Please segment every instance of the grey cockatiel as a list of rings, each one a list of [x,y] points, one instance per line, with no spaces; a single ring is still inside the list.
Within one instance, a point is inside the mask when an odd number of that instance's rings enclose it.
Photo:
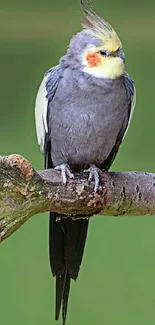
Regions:
[[[61,170],[63,182],[66,182],[68,177],[72,178],[74,172],[90,168],[90,174],[89,179],[94,179],[95,183],[95,192],[99,188],[99,169],[104,170],[109,169],[116,155],[129,124],[135,104],[135,88],[133,82],[130,77],[125,71],[125,58],[120,40],[111,26],[97,14],[88,1],[87,2],[90,8],[90,12],[85,8],[82,0],[81,5],[84,15],[84,19],[82,23],[84,30],[74,36],[71,41],[66,55],[61,58],[58,65],[49,70],[45,75],[39,90],[36,101],[36,124],[38,141],[45,158],[45,167],[49,168],[53,167]],[[50,213],[50,240],[49,244],[50,262],[53,275],[56,276],[56,313],[55,315],[56,321],[59,317],[60,309],[62,303],[62,310],[63,324],[65,324],[70,286],[70,279],[76,280],[78,275],[84,249],[88,226],[88,219],[82,219],[75,221],[70,218],[64,219],[55,213]]]

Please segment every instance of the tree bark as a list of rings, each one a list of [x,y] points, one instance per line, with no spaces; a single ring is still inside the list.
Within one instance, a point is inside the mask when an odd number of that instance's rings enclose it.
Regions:
[[[94,183],[88,184],[88,172],[76,173],[73,180],[68,180],[67,185],[62,184],[60,172],[53,169],[39,171],[35,171],[27,160],[21,156],[15,154],[8,156],[0,156],[0,241],[4,240],[16,230],[27,220],[32,216],[40,212],[52,211],[75,218],[84,217],[88,218],[96,214],[112,216],[129,215],[127,216],[147,215],[151,215],[155,214],[155,174],[143,172],[127,172],[119,173],[109,172],[111,173],[103,172],[101,175],[101,187],[99,193],[94,193]]]

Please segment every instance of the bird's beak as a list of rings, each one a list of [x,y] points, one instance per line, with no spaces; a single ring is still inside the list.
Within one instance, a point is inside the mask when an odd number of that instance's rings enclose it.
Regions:
[[[125,55],[123,51],[121,50],[123,49],[119,49],[117,52],[116,56],[120,58],[120,60],[121,58],[124,63],[125,63]]]

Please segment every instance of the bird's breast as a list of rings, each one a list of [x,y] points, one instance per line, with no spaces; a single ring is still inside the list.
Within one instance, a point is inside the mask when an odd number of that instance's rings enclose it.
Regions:
[[[49,125],[52,148],[52,157],[54,165],[57,165],[65,162],[69,163],[72,169],[77,169],[92,164],[101,165],[107,157],[115,144],[116,140],[124,119],[127,114],[127,108],[125,90],[123,87],[117,87],[117,92],[115,88],[105,92],[101,87],[92,87],[92,91],[86,91],[74,88],[70,93],[66,92],[56,97],[50,109],[49,120]]]

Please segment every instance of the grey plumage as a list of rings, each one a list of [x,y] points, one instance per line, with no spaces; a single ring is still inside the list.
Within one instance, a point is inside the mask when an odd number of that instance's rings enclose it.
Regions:
[[[63,163],[68,163],[72,170],[82,170],[91,164],[95,164],[98,168],[109,155],[116,141],[117,136],[126,119],[128,123],[129,113],[129,106],[127,100],[127,96],[123,78],[112,80],[99,80],[94,77],[87,75],[83,72],[68,67],[62,70],[62,78],[61,78],[55,95],[52,101],[49,100],[48,113],[48,133],[51,140],[52,159],[54,167]]]
[[[36,121],[38,133],[38,141],[44,154],[46,168],[56,167],[65,164],[70,167],[72,172],[82,171],[92,165],[96,166],[102,170],[108,170],[114,160],[129,124],[134,106],[135,90],[134,83],[130,77],[126,72],[115,78],[108,78],[89,73],[90,69],[84,71],[85,63],[81,56],[85,49],[102,47],[102,37],[105,36],[105,44],[107,41],[106,36],[106,32],[112,33],[111,38],[114,38],[114,45],[121,44],[116,34],[110,26],[104,20],[105,31],[101,36],[101,27],[99,33],[100,37],[97,39],[97,33],[98,27],[95,22],[95,32],[94,36],[89,30],[84,30],[73,37],[71,41],[66,55],[61,58],[59,64],[48,71],[45,75],[44,81],[45,85],[41,90],[47,98],[47,106],[40,117],[41,110],[37,108],[36,113]],[[55,319],[59,319],[60,308],[62,304],[62,311],[63,325],[65,324],[70,286],[70,279],[76,280],[78,275],[84,250],[88,227],[88,219],[82,219],[75,221],[65,216],[61,216],[55,213],[50,213],[49,234],[49,250],[51,269],[54,276],[56,276],[56,306]],[[118,63],[124,60],[124,53],[120,47],[115,53],[109,51],[109,42],[105,54],[106,57],[113,56],[119,58]],[[93,26],[93,20],[90,25]]]

